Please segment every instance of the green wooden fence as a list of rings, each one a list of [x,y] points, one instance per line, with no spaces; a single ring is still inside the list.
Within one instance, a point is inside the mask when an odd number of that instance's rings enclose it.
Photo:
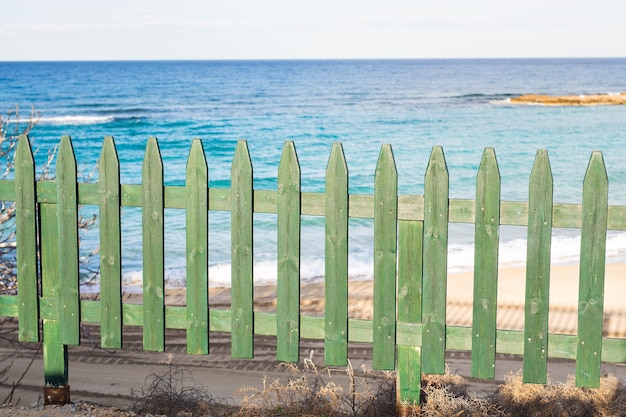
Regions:
[[[16,201],[18,295],[0,295],[0,316],[18,317],[20,342],[43,342],[46,401],[55,402],[53,393],[62,390],[60,402],[69,398],[67,346],[80,343],[80,323],[100,323],[102,347],[121,349],[124,325],[143,326],[144,350],[163,351],[166,328],[186,329],[188,354],[208,355],[210,332],[231,332],[233,358],[251,358],[254,353],[254,334],[276,336],[276,360],[298,362],[300,338],[323,339],[326,366],[346,366],[350,341],[373,344],[373,369],[398,370],[398,401],[419,402],[421,373],[444,373],[446,350],[471,350],[471,375],[477,378],[494,378],[496,353],[523,354],[523,378],[526,383],[546,383],[547,358],[576,359],[576,384],[587,387],[598,387],[602,362],[626,363],[626,339],[602,337],[606,230],[626,230],[626,206],[608,206],[608,178],[601,153],[592,153],[583,186],[583,205],[554,203],[552,175],[546,150],[539,150],[530,175],[528,203],[500,200],[500,177],[494,149],[486,148],[477,175],[475,200],[450,198],[448,172],[442,147],[434,147],[426,170],[424,195],[398,195],[396,166],[390,145],[383,145],[377,165],[373,195],[348,194],[348,169],[340,143],[333,144],[326,172],[326,192],[313,193],[301,191],[300,169],[294,144],[287,141],[278,167],[278,190],[254,190],[251,159],[245,141],[239,141],[234,155],[230,189],[208,188],[208,166],[200,139],[193,141],[187,165],[185,186],[163,186],[163,167],[156,138],[148,139],[141,185],[120,184],[118,159],[113,138],[105,138],[99,165],[98,183],[78,183],[71,139],[62,137],[56,168],[56,181],[35,181],[35,167],[27,136],[20,138],[15,161],[15,179],[0,181],[0,201]],[[581,228],[581,245],[578,329],[577,335],[548,333],[551,228]],[[496,328],[499,225],[528,225],[528,242],[524,331],[506,330]],[[472,327],[446,325],[446,300],[448,225],[455,222],[475,224],[474,302]],[[348,319],[348,218],[374,218],[374,291],[372,320]],[[302,215],[325,217],[325,313],[322,318],[300,314],[300,228]],[[278,284],[276,314],[253,311],[253,213],[275,213],[278,230],[277,256]],[[215,210],[230,211],[232,227],[232,297],[230,310],[212,309],[208,301],[208,215]],[[186,306],[166,306],[164,300],[164,209],[186,210]],[[143,305],[121,302],[121,209],[125,206],[142,207],[143,238]],[[101,295],[98,302],[79,299],[78,204],[99,206]]]

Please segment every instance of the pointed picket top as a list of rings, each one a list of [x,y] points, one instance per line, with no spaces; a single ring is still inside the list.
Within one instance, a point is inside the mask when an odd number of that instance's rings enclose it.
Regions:
[[[231,172],[233,176],[242,175],[246,175],[252,172],[252,165],[250,156],[249,151],[246,140],[238,140],[236,147],[232,164],[232,168]]]
[[[547,150],[543,149],[539,149],[536,154],[536,155],[531,172],[530,179],[530,188],[536,188],[542,184],[546,184],[542,188],[546,189],[552,186],[553,181],[553,177],[551,169],[551,165],[549,159]]]
[[[422,320],[424,324],[423,337],[423,373],[443,374],[445,370],[446,305],[447,272],[449,192],[449,176],[442,146],[435,146],[432,150],[425,176],[424,215],[424,244],[423,309]]]
[[[208,168],[201,139],[193,139],[186,167],[186,251],[187,268],[186,287],[187,315],[186,319],[187,353],[194,354],[209,354],[208,271]]]
[[[500,220],[500,175],[494,148],[485,148],[478,172],[476,186],[475,231],[474,278],[474,299],[472,329],[472,377],[493,379],[495,374],[497,289],[498,267],[499,228]]]
[[[19,134],[17,148],[15,156],[15,161],[16,169],[29,169],[34,163],[30,141],[28,136],[24,134],[20,135]],[[18,168],[17,164],[21,164],[22,165]]]
[[[19,328],[18,337],[21,342],[39,342],[37,273],[36,198],[35,169],[33,157],[29,139],[26,135],[19,135],[18,143],[14,161],[15,173],[15,214],[16,242],[19,249],[16,254],[18,287],[18,306]]]
[[[589,187],[593,189],[591,185],[587,185],[592,183],[599,186],[603,189],[608,187],[608,177],[604,161],[602,151],[593,151],[589,161],[585,176],[583,182],[583,188]]]
[[[106,136],[104,139],[102,148],[99,162],[99,166],[105,165],[110,167],[119,166],[117,151],[114,139],[112,136]]]
[[[206,160],[202,143],[200,139],[197,138],[192,140],[192,142],[188,158],[186,167],[186,171],[187,175],[193,174],[202,177],[208,174],[208,166]]]
[[[76,166],[76,164],[71,138],[70,136],[62,136],[59,148],[59,151],[57,165],[60,164],[67,166]]]
[[[547,151],[541,148],[537,153],[530,176],[529,185],[528,223],[525,310],[523,377],[525,383],[545,383],[547,378],[549,300],[551,247],[553,203],[553,179]]]
[[[147,143],[146,148],[142,165],[143,171],[143,176],[144,176],[143,180],[151,178],[154,174],[158,178],[162,178],[162,171],[163,167],[157,137],[150,137]]]
[[[391,144],[383,144],[380,151],[379,156],[377,163],[375,175],[375,181],[386,181],[382,178],[390,178],[397,177],[397,172]]]
[[[397,255],[397,172],[391,145],[385,144],[381,148],[375,173],[374,199],[375,203],[374,212],[374,303],[373,319],[374,333],[373,368],[390,370],[395,368],[396,277]]]
[[[231,225],[232,229],[231,244],[231,280],[232,296],[231,307],[232,311],[231,324],[232,331],[231,336],[232,356],[238,358],[253,358],[253,337],[254,333],[253,306],[253,177],[252,166],[246,140],[239,140],[236,147],[231,172]]]
[[[447,165],[443,149],[441,146],[433,146],[427,167],[425,177],[428,178],[436,176],[446,179],[448,178],[448,172]]]
[[[500,181],[500,174],[495,151],[494,147],[488,147],[484,149],[477,176],[481,185],[482,183],[481,178],[489,179],[493,181]]]
[[[335,142],[332,146],[331,151],[327,165],[326,172],[326,178],[331,177],[336,177],[338,176],[347,178],[348,174],[348,169],[343,149],[341,142]]]
[[[598,387],[600,382],[601,369],[604,292],[608,203],[608,178],[602,154],[596,150],[591,156],[583,183],[580,272],[579,283],[578,336],[576,363],[576,385],[584,387]]]
[[[326,169],[325,194],[325,316],[324,347],[325,365],[330,366],[346,366],[348,362],[347,358],[348,352],[348,211],[349,207],[348,184],[348,170],[341,142],[334,142]]]
[[[104,141],[100,157],[98,181],[100,198],[99,214],[100,230],[100,276],[101,298],[101,344],[103,348],[122,348],[121,268],[121,209],[119,161],[113,137],[107,136]]]
[[[296,151],[295,146],[293,141],[286,141],[284,145],[283,150],[281,156],[279,167],[279,178],[282,178],[286,180],[293,179],[291,182],[295,184],[300,181],[295,181],[296,178],[300,178],[300,168]]]
[[[60,294],[59,306],[61,314],[61,335],[63,344],[74,345],[79,344],[80,335],[79,330],[80,320],[79,295],[78,233],[77,181],[76,162],[70,136],[63,136],[60,144],[56,167],[59,240],[59,248],[66,248],[59,251],[59,271],[60,287],[64,289]]]

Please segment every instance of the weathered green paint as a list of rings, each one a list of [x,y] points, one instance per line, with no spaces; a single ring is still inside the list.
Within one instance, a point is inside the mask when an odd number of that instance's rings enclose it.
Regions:
[[[326,170],[325,209],[325,298],[324,343],[325,365],[330,366],[346,366],[348,358],[348,209],[348,171],[341,143],[334,143],[332,147]]]
[[[423,249],[422,245],[423,239],[423,228],[424,226],[422,221],[399,221],[398,276],[398,322],[421,323],[422,319],[422,289]]]
[[[153,137],[148,140],[143,163],[142,174],[142,197],[143,201],[142,218],[143,262],[143,313],[144,317],[143,336],[144,349],[151,351],[164,351],[164,345],[165,316],[164,305],[164,216],[163,167],[157,140]]]
[[[208,231],[208,168],[202,143],[199,139],[194,139],[191,148],[187,163],[186,172],[186,263],[187,267],[186,282],[186,319],[187,353],[194,354],[209,354],[209,316],[208,293]]]
[[[374,237],[374,276],[373,317],[374,341],[372,359],[372,365],[374,369],[390,370],[395,369],[396,311],[396,278],[397,256],[397,173],[391,145],[383,145],[380,152],[375,174],[374,192],[375,198]]]
[[[474,286],[472,332],[472,358],[471,373],[472,377],[493,379],[495,375],[496,331],[498,262],[499,229],[500,215],[500,176],[494,148],[486,148],[478,171],[476,189],[474,273]]]
[[[421,348],[416,346],[397,346],[398,361],[397,384],[396,390],[397,396],[396,405],[405,404],[411,405],[419,404],[421,391]]]
[[[99,174],[98,181],[100,196],[99,214],[100,248],[100,286],[101,312],[101,344],[103,348],[112,349],[118,349],[122,347],[122,311],[121,288],[121,231],[120,186],[119,162],[113,137],[105,137],[99,163]]]
[[[66,387],[70,384],[68,376],[69,371],[67,346],[61,342],[61,337],[60,322],[57,320],[43,320],[43,331],[44,337],[48,341],[43,343],[42,351],[44,367],[44,381],[45,387],[57,388]]]
[[[401,403],[418,403],[420,399],[421,369],[421,337],[415,339],[412,346],[400,346],[402,330],[401,323],[421,323],[422,301],[422,278],[423,260],[422,256],[423,222],[419,221],[399,221],[398,273],[398,310],[397,314],[398,324],[396,339],[397,349],[397,394]]]
[[[548,338],[549,290],[550,274],[550,255],[551,251],[553,182],[547,151],[539,150],[536,155],[535,161],[531,172],[529,184],[528,234],[527,243],[526,291],[525,310],[523,377],[524,382],[533,383],[545,383],[547,376]]]
[[[300,232],[301,225],[300,196],[301,187],[300,168],[294,144],[290,141],[285,143],[278,171],[277,232],[277,265],[278,270],[277,283],[277,345],[276,356],[278,361],[293,362],[299,362],[300,320]]]
[[[424,240],[424,269],[422,321],[424,326],[422,338],[422,369],[423,373],[443,374],[445,370],[446,324],[447,253],[448,245],[448,205],[449,183],[448,172],[442,148],[437,146],[432,149],[425,177]]]
[[[58,213],[56,204],[40,204],[41,246],[41,262],[42,296],[51,298],[52,303],[57,309],[57,317],[53,319],[43,319],[43,344],[44,380],[46,387],[58,388],[68,386],[68,356],[67,347],[62,340],[58,298],[62,289],[59,278],[59,266]]]
[[[598,388],[600,383],[602,354],[602,345],[605,265],[606,253],[606,234],[608,195],[608,179],[602,154],[597,151],[592,153],[583,184],[582,218],[578,316],[578,339],[576,361],[576,386]]]
[[[246,142],[240,139],[237,144],[231,170],[231,254],[232,322],[232,342],[231,355],[236,358],[253,358],[253,339],[254,331],[253,308],[253,174],[251,161]]]
[[[25,135],[20,135],[14,161],[15,173],[15,203],[16,241],[18,249],[16,254],[18,286],[18,308],[19,322],[18,341],[23,342],[39,342],[39,319],[37,253],[37,232],[36,228],[37,214],[35,183],[35,168],[29,138]]]
[[[57,183],[58,228],[59,244],[64,249],[58,251],[59,261],[58,265],[60,285],[63,291],[59,293],[59,304],[61,316],[60,321],[60,330],[63,343],[69,345],[78,345],[80,341],[79,281],[78,246],[78,227],[77,182],[76,163],[70,137],[65,135],[61,140],[56,167]]]

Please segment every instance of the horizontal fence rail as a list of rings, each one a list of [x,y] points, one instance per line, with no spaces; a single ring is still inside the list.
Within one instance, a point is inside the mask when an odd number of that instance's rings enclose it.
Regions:
[[[425,173],[424,195],[398,195],[398,175],[391,146],[382,146],[375,173],[373,195],[348,194],[348,169],[341,144],[333,144],[326,170],[325,193],[302,192],[299,161],[293,142],[286,142],[278,169],[277,190],[258,190],[253,188],[253,169],[246,142],[239,141],[233,158],[230,190],[208,187],[209,171],[201,141],[193,140],[188,159],[185,186],[164,186],[162,162],[156,138],[149,138],[142,167],[142,185],[120,184],[120,167],[113,137],[104,138],[97,183],[77,183],[75,158],[70,137],[62,137],[54,181],[37,181],[29,138],[21,136],[16,154],[14,180],[0,180],[0,201],[16,201],[18,295],[0,295],[0,316],[18,317],[20,342],[43,341],[45,386],[52,391],[68,387],[67,346],[80,343],[79,323],[99,323],[102,347],[119,350],[123,345],[123,325],[142,326],[144,350],[164,351],[166,328],[186,330],[188,354],[210,354],[210,332],[230,332],[233,358],[251,358],[254,354],[254,335],[276,335],[276,360],[297,363],[301,338],[323,339],[326,366],[347,365],[349,342],[371,343],[373,368],[397,370],[399,402],[419,402],[421,373],[444,373],[447,350],[472,351],[471,376],[494,379],[496,353],[523,354],[523,377],[527,383],[546,383],[547,358],[563,358],[576,360],[576,382],[578,386],[598,387],[602,362],[626,363],[626,339],[602,336],[606,230],[626,230],[626,206],[608,206],[608,180],[601,152],[593,152],[584,181],[582,204],[554,203],[552,175],[547,151],[539,150],[530,174],[528,202],[501,201],[500,176],[495,150],[486,148],[477,175],[475,200],[450,198],[449,175],[442,147],[434,147]],[[551,237],[553,228],[580,228],[581,246],[577,334],[557,334],[548,332]],[[505,330],[496,327],[499,229],[503,225],[528,226],[524,330]],[[445,323],[449,223],[469,223],[475,226],[473,311],[471,326],[453,326]],[[373,218],[374,248],[373,319],[348,318],[348,226],[350,218]],[[321,317],[303,315],[300,310],[300,273],[301,219],[304,215],[325,217],[325,312]],[[253,298],[253,213],[269,213],[277,216],[277,313],[255,312]],[[209,215],[213,211],[231,212],[231,309],[210,308],[208,294]],[[186,214],[186,306],[165,305],[164,264],[164,209],[183,209]],[[122,303],[121,291],[121,207],[142,208],[143,303]],[[99,207],[100,253],[100,300],[80,300],[77,217],[79,204]]]

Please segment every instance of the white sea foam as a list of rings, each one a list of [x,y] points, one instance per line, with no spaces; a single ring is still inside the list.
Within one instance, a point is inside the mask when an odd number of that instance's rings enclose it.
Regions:
[[[554,266],[579,263],[581,242],[580,231],[568,230],[564,232],[558,231],[553,235],[551,245],[551,263]],[[498,260],[500,268],[525,267],[527,255],[527,243],[525,238],[512,238],[500,242],[498,253]],[[474,247],[470,237],[466,243],[450,242],[448,249],[448,273],[456,273],[472,271],[474,267]],[[348,274],[350,280],[373,280],[373,253],[366,251],[354,251],[349,254],[348,265]],[[606,245],[606,262],[617,262],[626,261],[626,232],[610,231],[607,236]],[[301,260],[301,272],[300,279],[302,283],[323,282],[325,271],[324,257],[310,257]],[[277,280],[277,262],[273,260],[256,261],[253,267],[253,281],[255,285],[275,284]],[[209,287],[229,287],[231,283],[231,263],[224,262],[209,266]],[[142,292],[143,279],[141,270],[124,271],[122,278],[123,290],[128,293]],[[185,288],[186,268],[177,267],[165,269],[165,284],[167,288]],[[95,282],[84,288],[84,291],[99,292],[99,284]]]
[[[43,124],[54,125],[84,125],[106,123],[111,122],[115,119],[111,116],[85,115],[79,115],[77,116],[65,116],[43,117],[39,119],[39,123]]]
[[[511,103],[511,99],[508,97],[506,98],[497,99],[489,100],[490,105],[491,104],[500,105],[506,105]]]
[[[552,238],[551,262],[554,266],[578,263],[580,256],[580,233],[573,233],[568,235],[557,235]],[[499,267],[524,267],[526,263],[527,249],[526,239],[517,238],[502,242],[499,247]],[[474,248],[472,244],[450,243],[448,253],[448,273],[456,273],[470,271],[474,268]],[[349,266],[348,275],[351,280],[368,280],[373,278],[373,259],[371,254],[361,253],[351,253],[349,257]],[[622,261],[626,259],[626,232],[609,232],[607,239],[607,246],[606,257],[608,262]],[[302,260],[300,279],[302,283],[323,282],[325,267],[323,258]],[[275,284],[277,280],[277,261],[263,261],[254,263],[253,272],[255,285]],[[228,262],[209,266],[209,287],[229,287],[231,283],[231,266]],[[142,271],[128,271],[123,274],[122,283],[124,292],[135,293],[142,291]],[[185,288],[185,268],[173,268],[165,270],[165,283],[167,288]],[[88,287],[88,291],[99,291],[98,284],[93,284]]]

